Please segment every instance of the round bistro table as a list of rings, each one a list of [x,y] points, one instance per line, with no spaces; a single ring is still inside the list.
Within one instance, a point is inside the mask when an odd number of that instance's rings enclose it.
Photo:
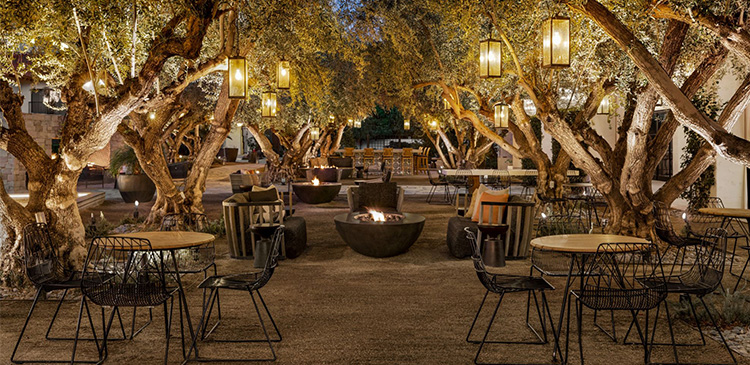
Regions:
[[[110,235],[113,237],[127,237],[143,239],[147,239],[150,243],[150,251],[169,251],[172,258],[174,269],[174,276],[178,286],[179,297],[183,304],[184,313],[190,333],[191,339],[196,335],[192,326],[191,318],[189,312],[189,308],[179,274],[179,269],[176,257],[176,250],[197,247],[216,240],[213,235],[206,233],[182,231],[148,231],[146,232],[138,232]],[[140,251],[145,251],[149,250],[148,245],[133,249]]]
[[[608,234],[572,234],[568,235],[556,235],[540,237],[531,240],[530,245],[534,250],[551,251],[570,255],[569,269],[563,294],[562,304],[556,336],[559,337],[562,332],[562,328],[568,296],[568,292],[570,289],[572,278],[577,277],[582,278],[585,273],[587,259],[595,255],[600,244],[613,243],[636,243],[647,244],[650,242],[642,238],[628,236]],[[555,358],[557,353],[560,349],[556,347],[553,351],[553,358]],[[583,280],[579,278],[579,282],[583,285]],[[578,268],[574,274],[574,267]]]

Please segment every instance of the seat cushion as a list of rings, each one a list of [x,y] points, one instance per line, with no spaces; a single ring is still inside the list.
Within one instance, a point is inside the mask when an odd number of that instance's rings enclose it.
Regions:
[[[508,203],[509,195],[506,190],[494,191],[488,190],[482,193],[482,194],[477,201],[475,209],[471,216],[472,221],[479,222],[480,218],[484,222],[496,223],[502,221],[502,216],[505,210],[505,206],[500,209],[494,209],[491,217],[489,207],[482,209],[482,202]],[[483,212],[479,211],[483,210]]]
[[[446,241],[451,255],[457,258],[463,258],[471,256],[472,252],[471,248],[471,244],[467,237],[464,228],[469,227],[473,232],[477,233],[477,223],[471,221],[471,218],[455,216],[450,218],[448,222],[447,234]]]

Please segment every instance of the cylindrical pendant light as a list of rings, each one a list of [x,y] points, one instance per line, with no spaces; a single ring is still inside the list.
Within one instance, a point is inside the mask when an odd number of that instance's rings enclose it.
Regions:
[[[449,102],[446,98],[443,98],[444,111],[445,110],[450,110],[451,108],[451,106]]]
[[[349,127],[353,127],[354,125],[354,120],[351,118],[350,117],[347,121],[347,126]]]
[[[550,68],[562,68],[570,66],[570,17],[554,16],[542,22],[542,66]]]
[[[244,57],[230,57],[228,60],[229,92],[229,98],[236,99],[243,99],[247,97],[246,61]]]
[[[320,138],[320,129],[317,127],[312,127],[310,130],[310,136],[311,140],[316,141]]]
[[[277,110],[276,105],[276,92],[269,91],[262,93],[262,106],[261,111],[262,113],[262,117],[276,117]]]
[[[361,128],[362,122],[362,121],[358,119],[354,123],[354,127],[357,128]]]
[[[406,130],[410,130],[410,121],[409,119],[405,119],[403,123],[403,129]]]
[[[438,129],[438,121],[436,120],[432,120],[430,123],[430,129],[433,130],[433,131]]]
[[[502,45],[501,41],[496,40],[489,38],[480,42],[480,61],[479,76],[482,78],[498,78],[502,76]]]
[[[508,105],[504,103],[499,103],[494,105],[494,122],[495,128],[508,128],[509,122],[509,118],[510,114]]]
[[[277,75],[277,89],[289,89],[290,85],[290,62],[285,60],[281,60],[278,64]]]

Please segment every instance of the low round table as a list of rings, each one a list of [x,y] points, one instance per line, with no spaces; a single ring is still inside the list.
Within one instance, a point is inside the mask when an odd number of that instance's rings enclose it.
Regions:
[[[320,204],[329,202],[336,198],[340,191],[342,186],[342,183],[332,183],[320,182],[319,185],[314,185],[308,181],[303,183],[293,183],[292,186],[294,192],[301,201],[310,204]]]
[[[354,218],[358,213],[344,213],[334,216],[336,229],[342,238],[354,251],[367,256],[380,258],[394,256],[406,252],[420,236],[425,222],[425,217],[419,214],[407,213],[402,213],[403,219],[397,222],[364,222]]]
[[[272,238],[277,229],[282,224],[276,223],[262,223],[251,225],[248,230],[253,233],[257,234],[260,238],[260,239],[256,241],[254,249],[254,268],[264,268],[268,259],[268,257],[271,252],[273,241],[272,243]]]
[[[560,336],[569,292],[572,278],[577,277],[582,278],[585,274],[586,266],[586,262],[589,257],[595,255],[600,244],[607,243],[634,243],[647,244],[650,242],[642,238],[621,235],[605,234],[571,234],[569,235],[556,235],[540,237],[531,240],[530,245],[533,249],[556,252],[570,255],[569,268],[563,294],[562,303],[557,331],[557,336]],[[553,353],[553,358],[557,352],[561,349],[555,349]],[[578,281],[583,285],[583,280]],[[578,268],[574,273],[574,267]]]

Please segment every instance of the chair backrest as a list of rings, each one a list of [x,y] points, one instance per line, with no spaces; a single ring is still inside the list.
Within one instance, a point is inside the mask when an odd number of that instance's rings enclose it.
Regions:
[[[354,148],[352,147],[345,147],[344,150],[344,157],[354,157]]]
[[[440,176],[438,170],[434,169],[427,169],[427,173],[428,177],[430,183],[434,185],[435,184],[441,183],[440,178]]]
[[[721,283],[724,273],[726,254],[726,238],[727,232],[722,228],[708,228],[703,239],[704,244],[692,246],[695,253],[695,259],[689,269],[684,273],[680,275],[681,281],[704,289],[704,294],[713,292]]]
[[[278,264],[278,256],[279,258],[281,244],[284,238],[284,232],[285,226],[281,225],[276,229],[272,238],[272,244],[265,264],[263,270],[256,281],[251,290],[257,290],[266,285],[272,276]]]
[[[170,214],[166,214],[163,218],[159,230],[162,231],[186,231],[201,232],[207,228],[208,224],[206,215],[201,213],[172,213]]]
[[[279,200],[264,202],[250,202],[241,195],[237,194],[227,199],[222,202],[223,210],[223,214],[227,236],[227,243],[232,257],[246,257],[252,254],[247,248],[252,246],[246,243],[252,239],[252,234],[246,234],[249,227],[254,224],[273,223],[279,223],[283,222],[285,212],[283,200]]]
[[[374,149],[372,148],[365,148],[364,151],[364,156],[371,157],[375,156],[374,155]]]
[[[49,232],[48,227],[46,223],[31,223],[24,227],[22,234],[23,238],[23,256],[26,273],[30,281],[36,285],[40,285],[51,282],[65,280],[68,274],[58,257],[57,253],[57,249],[53,244]]]
[[[383,151],[383,156],[386,157],[393,157],[393,148],[384,148]]]
[[[653,203],[655,223],[654,224],[654,229],[658,237],[663,241],[669,244],[674,244],[681,239],[676,233],[672,224],[669,207],[665,204],[657,201]]]
[[[168,289],[166,281],[164,253],[160,251],[153,251],[149,240],[140,238],[107,236],[109,237],[97,237],[92,240],[84,266],[82,290],[83,294],[97,305],[106,306],[117,306],[121,305],[138,306],[152,306],[160,304],[160,299],[167,295]]]
[[[534,213],[534,203],[530,202],[508,201],[510,202],[480,202],[480,212],[478,224],[483,225],[509,225],[509,233],[505,235],[505,243],[504,245],[506,257],[519,258],[526,257],[530,249],[530,243],[532,232]],[[489,218],[489,221],[485,221],[485,217]]]
[[[469,241],[472,251],[472,259],[476,273],[480,281],[487,289],[491,289],[492,285],[492,278],[488,273],[486,269],[485,265],[482,259],[481,252],[477,238],[476,234],[472,231],[471,227],[465,227],[466,236]]]
[[[628,309],[637,310],[645,310],[655,308],[667,297],[666,282],[660,259],[658,247],[652,243],[643,244],[639,243],[603,243],[598,246],[596,254],[585,272],[597,274],[584,276],[582,290],[592,296],[599,297],[607,296],[609,300],[592,300],[588,303],[600,303],[605,309],[624,310]]]
[[[402,158],[411,158],[413,155],[413,149],[411,148],[403,148],[402,151]]]

